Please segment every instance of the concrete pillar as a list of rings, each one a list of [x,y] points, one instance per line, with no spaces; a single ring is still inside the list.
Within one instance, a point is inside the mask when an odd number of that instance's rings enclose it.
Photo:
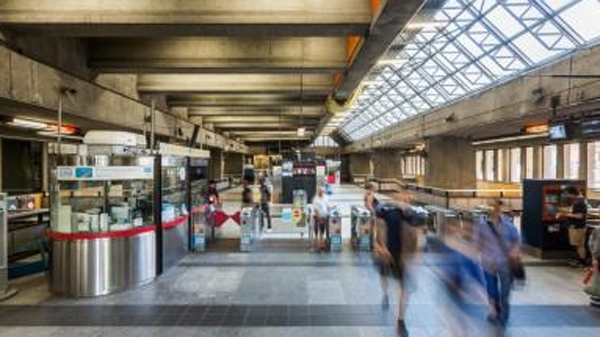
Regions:
[[[564,145],[562,144],[557,144],[557,176],[556,174],[557,179],[562,179],[564,178],[565,168]]]
[[[369,165],[371,155],[367,153],[354,153],[348,156],[351,179],[353,180],[356,175],[370,175],[370,163]]]
[[[581,141],[579,147],[579,160],[580,158],[579,166],[579,179],[587,180],[589,178],[588,173],[588,142],[586,141]]]
[[[3,189],[3,182],[2,180],[3,172],[2,168],[3,164],[3,140],[4,139],[0,138],[0,191],[4,190]]]
[[[439,136],[429,139],[427,143],[427,153],[425,173],[425,185],[445,189],[476,189],[475,150],[470,140],[464,138]]]
[[[398,151],[394,149],[383,149],[379,150],[376,150],[372,157],[374,169],[373,175],[378,178],[397,178],[401,177],[400,161],[400,157]]]
[[[543,177],[543,147],[541,146],[535,146],[533,149],[533,178],[536,179],[542,179]]]

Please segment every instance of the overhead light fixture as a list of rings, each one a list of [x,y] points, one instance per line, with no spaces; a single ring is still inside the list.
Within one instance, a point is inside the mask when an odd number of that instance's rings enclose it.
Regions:
[[[48,129],[49,125],[47,123],[36,121],[18,118],[14,118],[6,124],[10,125],[24,128],[40,130]]]
[[[409,61],[406,59],[402,59],[386,58],[382,58],[384,59],[379,59],[377,63],[378,66],[401,66],[407,63]]]
[[[297,135],[300,136],[304,136],[306,131],[306,129],[302,127],[303,128],[298,128],[297,131]]]
[[[527,134],[534,134],[547,133],[549,130],[549,125],[547,124],[539,124],[537,125],[532,125],[526,126],[523,128],[523,132]]]
[[[446,22],[440,21],[423,21],[421,22],[413,22],[406,25],[406,28],[410,30],[424,29],[427,28],[443,28],[446,24]]]

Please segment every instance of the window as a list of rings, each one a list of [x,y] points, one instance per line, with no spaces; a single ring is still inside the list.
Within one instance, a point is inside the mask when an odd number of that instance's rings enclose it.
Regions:
[[[588,157],[588,188],[595,190],[600,190],[600,141],[588,143]]]
[[[497,152],[496,156],[497,162],[496,171],[497,177],[496,181],[500,182],[504,181],[505,163],[506,150],[504,149],[498,149]]]
[[[532,147],[527,147],[525,150],[526,159],[525,166],[525,178],[528,179],[533,179],[534,177],[534,148]]]
[[[521,179],[521,149],[519,148],[512,148],[510,151],[510,182],[515,183],[520,183]]]
[[[475,155],[476,175],[476,179],[479,180],[484,180],[484,161],[483,152],[481,151],[476,151]]]
[[[543,147],[543,179],[557,179],[557,145],[548,145]]]
[[[580,146],[577,142],[572,144],[565,144],[563,148],[564,148],[563,162],[564,172],[564,179],[579,179],[580,157]]]
[[[490,181],[494,181],[495,179],[495,165],[494,161],[495,157],[495,154],[493,150],[486,150],[485,153],[485,180]]]

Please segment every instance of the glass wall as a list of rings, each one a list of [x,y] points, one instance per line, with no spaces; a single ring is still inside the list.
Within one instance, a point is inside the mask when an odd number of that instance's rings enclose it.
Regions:
[[[488,181],[495,181],[495,155],[494,150],[486,150],[485,153],[485,177],[484,179]]]
[[[571,144],[565,144],[563,147],[563,161],[564,173],[563,175],[564,179],[579,179],[580,159],[580,145],[577,143],[573,143]]]
[[[588,143],[587,159],[588,165],[587,169],[588,175],[588,188],[595,190],[600,190],[600,141]]]
[[[557,145],[548,145],[543,147],[543,179],[557,179]]]
[[[532,147],[527,147],[525,150],[526,154],[525,171],[525,178],[528,179],[533,179],[534,177],[534,148]]]
[[[510,173],[510,182],[515,183],[519,183],[521,180],[521,168],[522,170],[521,161],[521,149],[519,148],[512,148],[510,151],[510,165],[509,169]]]

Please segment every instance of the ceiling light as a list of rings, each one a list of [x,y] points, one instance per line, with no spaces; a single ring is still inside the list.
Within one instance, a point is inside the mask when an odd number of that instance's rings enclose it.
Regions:
[[[40,130],[46,129],[48,128],[48,124],[43,122],[34,121],[30,120],[17,118],[12,118],[14,119],[6,124],[10,125],[25,128]]]
[[[547,124],[540,124],[536,125],[533,125],[525,126],[523,130],[525,134],[536,134],[548,132],[549,128],[549,125]]]
[[[409,61],[406,59],[397,59],[389,58],[386,58],[378,60],[377,65],[380,66],[401,66],[407,63]]]
[[[304,136],[306,131],[306,129],[304,128],[298,128],[297,131],[297,135],[300,136]]]
[[[440,21],[424,21],[422,22],[415,22],[407,24],[406,28],[410,30],[424,29],[427,28],[443,28],[446,24],[446,22]]]

